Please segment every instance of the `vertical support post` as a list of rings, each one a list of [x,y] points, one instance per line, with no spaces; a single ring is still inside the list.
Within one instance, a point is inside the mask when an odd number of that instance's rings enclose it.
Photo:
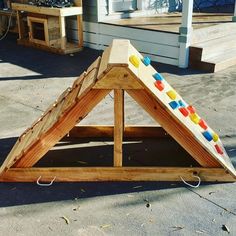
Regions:
[[[232,18],[232,21],[235,22],[236,22],[236,0],[235,0],[234,9],[234,14]]]
[[[112,5],[112,0],[108,0],[108,15],[112,14],[113,10]]]
[[[60,33],[61,43],[61,49],[64,50],[66,49],[66,37],[65,22],[65,17],[63,16],[59,16]]]
[[[19,40],[24,38],[23,35],[23,24],[21,18],[22,18],[21,15],[20,11],[17,10],[16,13],[17,18],[18,32],[18,38]]]
[[[77,15],[77,20],[78,32],[77,30],[78,34],[78,43],[79,41],[78,46],[79,48],[83,47],[83,24],[82,15]]]
[[[181,26],[179,29],[180,36],[179,37],[180,50],[179,57],[179,67],[183,68],[187,68],[188,67],[189,57],[189,48],[191,40],[192,28],[192,24],[193,4],[193,0],[183,0],[182,13],[182,21]]]
[[[123,152],[122,145],[123,141],[124,123],[124,90],[120,89],[115,89],[114,92],[114,166],[116,167],[120,167],[122,166]]]
[[[144,6],[143,0],[137,0],[137,10],[143,10]]]

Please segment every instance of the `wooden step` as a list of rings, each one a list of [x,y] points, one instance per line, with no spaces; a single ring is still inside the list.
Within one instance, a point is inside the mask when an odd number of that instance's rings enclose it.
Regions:
[[[190,61],[190,67],[194,69],[197,69],[212,73],[225,69],[231,66],[236,65],[236,48],[231,50],[230,50],[223,53],[219,55],[208,58],[208,60],[207,61],[191,60]]]
[[[235,34],[236,32],[236,23],[234,22],[228,22],[230,23],[225,23],[216,25],[214,26],[201,28],[199,29],[195,29],[193,32],[191,43],[192,44],[194,44],[208,41],[214,39],[223,37],[229,35]]]
[[[218,38],[208,41],[196,44],[191,45],[190,50],[190,59],[197,60],[206,61],[210,58],[217,56],[225,52],[226,51],[236,48],[236,35],[232,34],[234,35],[229,35],[224,37]]]

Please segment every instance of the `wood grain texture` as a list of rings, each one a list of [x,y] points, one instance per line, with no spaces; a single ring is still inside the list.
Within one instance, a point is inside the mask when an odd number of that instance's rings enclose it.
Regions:
[[[72,138],[112,138],[114,135],[114,126],[102,126],[98,125],[90,126],[86,126],[82,125],[84,126],[76,126],[70,131],[68,136]],[[126,138],[170,138],[170,137],[167,133],[162,127],[158,126],[125,126],[124,128],[123,137]]]
[[[107,47],[104,51],[102,55],[100,66],[98,72],[98,76],[97,74],[98,79],[99,79],[104,76],[107,71],[108,70],[111,68],[108,68],[108,63],[111,47],[110,45],[109,47]]]
[[[125,40],[120,39],[118,40],[114,39],[112,43],[109,57],[108,62],[109,65],[111,66],[119,64],[119,66],[123,66],[128,67],[129,61],[129,46],[130,42],[131,41],[123,39]]]
[[[55,182],[67,182],[90,181],[174,181],[181,182],[181,177],[186,181],[199,181],[194,175],[200,176],[202,182],[208,181],[213,182],[235,182],[236,180],[222,168],[188,168],[180,167],[182,168],[170,167],[98,167],[75,167],[73,168],[12,168],[7,171],[0,176],[0,182],[36,182],[41,175],[41,182],[50,182],[56,176]]]
[[[115,89],[114,92],[114,157],[113,155],[114,161],[114,166],[119,167],[123,166],[122,165],[123,157],[123,147],[122,149],[123,143],[124,121],[124,90],[119,89]]]
[[[93,87],[97,79],[98,70],[100,65],[100,57],[98,57],[95,61],[88,69],[86,73],[86,75],[83,81],[81,88],[79,92],[78,97],[80,99]]]
[[[93,88],[100,89],[143,89],[143,88],[138,81],[134,79],[128,71],[123,67],[115,67],[113,68],[112,68],[95,84]]]

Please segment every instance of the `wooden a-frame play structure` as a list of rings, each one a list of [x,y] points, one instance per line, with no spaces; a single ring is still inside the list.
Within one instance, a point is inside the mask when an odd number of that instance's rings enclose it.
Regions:
[[[114,40],[111,46],[106,49],[101,57],[96,60],[74,83],[72,87],[63,92],[53,105],[48,108],[43,115],[26,130],[19,138],[6,159],[0,169],[0,181],[11,182],[34,182],[41,176],[43,181],[79,181],[181,181],[180,176],[187,181],[196,181],[196,176],[200,177],[202,181],[236,181],[236,172],[218,136],[195,111],[194,107],[188,105],[180,96],[150,64],[150,59],[141,55],[127,40]],[[145,136],[156,137],[164,133],[162,128],[171,136],[199,163],[201,167],[130,167],[122,166],[122,147],[123,137],[136,137]],[[33,167],[58,141],[65,137],[99,137],[114,136],[114,163],[112,167]],[[114,90],[114,126],[76,126],[107,94]],[[124,90],[163,127],[127,127],[124,123]]]

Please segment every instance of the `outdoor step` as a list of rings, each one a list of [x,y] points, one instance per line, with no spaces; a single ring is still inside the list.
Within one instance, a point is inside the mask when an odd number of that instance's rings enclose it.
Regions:
[[[227,68],[231,66],[236,65],[236,48],[231,50],[230,50],[223,53],[219,55],[208,58],[208,60],[207,61],[191,60],[190,63],[190,67],[194,69],[199,69],[204,71],[213,73]]]
[[[232,34],[224,37],[218,38],[208,41],[192,45],[190,48],[190,57],[194,58],[194,60],[199,60],[206,61],[210,58],[214,57],[223,53],[228,50],[232,50],[232,49],[236,48],[236,35]]]
[[[236,23],[234,22],[228,22],[230,23],[219,24],[214,26],[201,28],[199,29],[195,29],[193,32],[191,43],[192,44],[194,44],[208,41],[213,39],[220,38],[224,36],[231,35],[236,33]]]

